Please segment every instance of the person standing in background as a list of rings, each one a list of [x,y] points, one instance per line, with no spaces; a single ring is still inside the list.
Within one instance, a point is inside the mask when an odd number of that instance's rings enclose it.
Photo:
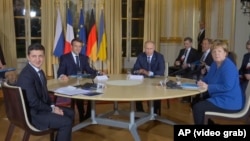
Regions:
[[[202,42],[205,37],[205,23],[202,21],[199,22],[200,30],[197,38],[198,48],[197,49],[199,54],[202,55]]]

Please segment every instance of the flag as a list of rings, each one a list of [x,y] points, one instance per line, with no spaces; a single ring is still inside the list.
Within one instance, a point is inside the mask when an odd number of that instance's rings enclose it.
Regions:
[[[82,52],[80,53],[85,55],[86,53],[86,30],[84,24],[84,16],[83,9],[80,10],[80,15],[78,29],[77,38],[81,39],[83,42],[83,46],[81,51]]]
[[[55,36],[54,40],[53,53],[56,57],[61,57],[59,56],[63,55],[64,51],[64,40],[63,31],[61,17],[59,9],[57,7],[57,18],[56,27]]]
[[[71,50],[71,42],[74,38],[73,24],[72,17],[71,13],[69,8],[68,7],[67,14],[67,25],[66,38],[64,50],[64,54],[69,53]]]
[[[87,45],[87,49],[86,54],[91,60],[95,62],[97,59],[97,42],[96,27],[94,15],[93,10],[92,8],[90,19],[90,27],[89,25],[90,31],[88,37]]]
[[[106,36],[104,24],[104,15],[102,10],[100,18],[100,23],[98,31],[98,53],[97,57],[102,61],[105,61],[106,59],[106,48],[107,44],[106,40]]]

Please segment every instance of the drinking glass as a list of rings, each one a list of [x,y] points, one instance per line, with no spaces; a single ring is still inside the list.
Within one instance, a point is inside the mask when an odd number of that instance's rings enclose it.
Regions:
[[[82,71],[77,71],[77,83],[79,86],[81,79],[82,81]]]
[[[181,75],[176,75],[176,81],[177,85],[181,85]]]

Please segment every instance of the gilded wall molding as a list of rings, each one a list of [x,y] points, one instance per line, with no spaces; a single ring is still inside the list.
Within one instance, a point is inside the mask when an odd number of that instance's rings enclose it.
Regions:
[[[160,43],[174,43],[178,44],[182,43],[182,40],[184,40],[180,37],[160,37]]]

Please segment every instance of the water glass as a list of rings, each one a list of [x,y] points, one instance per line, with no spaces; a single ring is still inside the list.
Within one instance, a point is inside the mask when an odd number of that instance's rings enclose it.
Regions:
[[[81,71],[77,71],[77,83],[79,86],[81,79],[82,81],[82,72]]]
[[[181,85],[181,75],[176,75],[176,81],[177,85]]]

